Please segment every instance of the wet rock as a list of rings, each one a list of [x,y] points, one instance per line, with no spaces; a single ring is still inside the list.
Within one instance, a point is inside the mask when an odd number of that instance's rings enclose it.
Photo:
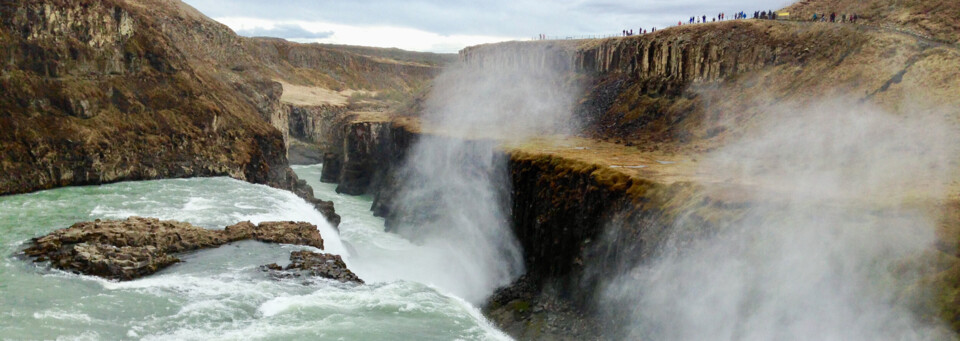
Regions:
[[[323,153],[321,149],[315,145],[297,142],[299,141],[290,142],[288,149],[288,160],[291,165],[311,165],[323,162]]]
[[[326,278],[341,281],[339,282],[350,283],[364,284],[363,280],[350,270],[346,266],[341,257],[337,255],[307,251],[293,251],[290,256],[291,263],[281,269],[281,267],[275,263],[261,266],[261,269],[272,272],[273,276],[280,279],[289,278],[297,278],[305,276]]]
[[[342,164],[342,156],[339,154],[329,152],[324,154],[322,163],[323,165],[320,181],[326,183],[336,183],[339,181]]]
[[[215,247],[232,242],[250,239],[267,242],[310,246],[323,249],[323,241],[315,225],[302,222],[265,222],[255,225],[249,222],[243,222],[229,226],[222,230],[212,230],[177,221],[163,221],[153,218],[132,217],[124,220],[81,222],[38,238],[34,238],[24,254],[38,261],[50,261],[51,266],[59,269],[111,279],[130,280],[151,274],[179,261],[173,254],[182,252]],[[329,271],[336,274],[348,273],[343,265],[339,272]]]
[[[151,274],[165,267],[179,262],[178,258],[171,256],[154,246],[127,246],[119,247],[111,245],[82,243],[66,246],[57,259],[59,268],[86,269],[85,274],[122,280],[130,280]]]
[[[315,225],[304,222],[263,222],[258,225],[255,225],[247,221],[226,227],[224,231],[227,235],[236,240],[247,239],[252,239],[265,242],[311,246],[319,249],[323,249],[323,241]]]
[[[279,271],[283,270],[283,267],[275,263],[274,263],[269,264],[260,266],[261,271]]]

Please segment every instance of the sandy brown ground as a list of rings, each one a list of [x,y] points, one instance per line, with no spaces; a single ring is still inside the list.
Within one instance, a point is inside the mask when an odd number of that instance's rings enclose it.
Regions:
[[[283,103],[295,105],[306,106],[332,105],[339,106],[347,105],[350,96],[358,93],[368,95],[372,95],[376,92],[355,90],[349,89],[337,92],[333,90],[320,87],[316,87],[296,85],[277,80],[283,87],[281,99]]]
[[[636,147],[590,139],[578,137],[560,136],[536,137],[525,142],[509,142],[504,146],[508,149],[537,154],[541,153],[608,167],[612,169],[631,176],[655,181],[666,184],[678,182],[701,181],[717,181],[721,179],[711,178],[709,173],[705,173],[699,169],[698,154],[686,154],[657,151],[642,151]]]

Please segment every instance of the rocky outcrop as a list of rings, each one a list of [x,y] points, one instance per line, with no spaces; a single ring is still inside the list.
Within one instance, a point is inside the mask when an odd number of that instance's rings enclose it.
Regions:
[[[307,251],[293,251],[290,256],[291,263],[284,268],[275,263],[262,266],[265,271],[271,271],[274,277],[278,279],[308,277],[320,277],[335,280],[346,283],[364,284],[364,281],[351,271],[347,267],[339,255],[324,254]]]
[[[218,230],[212,230],[177,221],[162,221],[152,218],[131,217],[125,220],[83,222],[75,224],[68,228],[57,230],[45,236],[33,239],[24,253],[39,262],[49,261],[54,268],[111,279],[130,280],[149,275],[179,261],[174,254],[201,249],[212,248],[231,242],[250,239],[266,242],[310,246],[323,250],[323,241],[315,225],[302,222],[265,222],[255,225],[249,222],[243,222]],[[330,276],[341,276],[345,269],[342,262],[327,268],[316,268],[317,273],[326,273]],[[321,256],[325,259],[333,256]]]
[[[338,183],[337,192],[353,195],[358,195],[377,192],[373,190],[380,187],[379,182],[394,182],[393,170],[398,168],[408,148],[413,142],[417,135],[401,125],[390,121],[352,121],[343,127],[340,137],[341,145],[337,152],[326,153],[324,157],[324,166],[321,181],[334,183]]]
[[[342,142],[340,133],[347,122],[349,107],[340,105],[326,105],[308,106],[288,104],[283,104],[289,118],[288,127],[290,134],[289,152],[290,162],[294,164],[315,164],[323,161],[323,153],[331,151],[338,151]]]
[[[382,158],[381,154],[389,152],[389,147],[382,144],[390,144],[391,140],[388,138],[390,122],[357,122],[347,125],[344,129],[344,144],[342,148],[342,166],[337,189],[337,193],[355,195],[366,194],[376,169]]]
[[[322,162],[323,166],[320,181],[327,183],[338,183],[342,166],[342,156],[337,153],[329,153],[324,153]]]

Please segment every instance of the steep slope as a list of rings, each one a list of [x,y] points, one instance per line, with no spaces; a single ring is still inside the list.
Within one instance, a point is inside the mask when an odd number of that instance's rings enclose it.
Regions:
[[[250,99],[220,80],[214,69],[197,64],[163,33],[163,21],[177,18],[145,13],[137,6],[118,1],[16,1],[3,4],[0,58],[3,62],[2,121],[7,133],[0,137],[3,156],[0,194],[20,193],[59,186],[169,177],[224,175],[290,189],[293,175],[287,169],[282,139],[278,131],[264,121],[258,107],[270,106],[269,84],[244,80],[242,84],[249,90],[266,95]]]
[[[577,53],[576,62],[580,70],[598,75],[596,85],[579,115],[586,124],[588,136],[636,144],[648,150],[674,150],[701,151],[712,148],[737,135],[758,118],[787,104],[804,104],[812,98],[846,98],[874,103],[894,112],[938,110],[960,104],[960,79],[951,76],[952,68],[960,64],[960,52],[956,48],[908,35],[877,29],[863,25],[758,21],[737,21],[679,27],[643,36],[613,39],[583,45]]]
[[[336,222],[331,205],[314,199],[310,188],[290,171],[286,157],[291,124],[304,136],[314,133],[305,122],[321,119],[310,110],[295,111],[293,105],[284,103],[284,84],[297,84],[335,93],[345,99],[357,89],[403,93],[432,77],[444,57],[430,54],[339,46],[302,45],[275,39],[246,39],[177,0],[93,0],[71,1],[8,1],[0,5],[0,60],[2,64],[0,103],[0,125],[8,132],[0,137],[0,194],[21,193],[61,186],[95,184],[129,180],[222,175],[291,190],[315,203]],[[300,113],[295,123],[290,120],[291,111]]]

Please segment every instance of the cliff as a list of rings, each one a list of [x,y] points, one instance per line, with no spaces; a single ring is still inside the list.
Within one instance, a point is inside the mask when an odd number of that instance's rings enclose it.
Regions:
[[[594,76],[593,84],[577,113],[587,136],[640,146],[647,150],[679,150],[694,152],[711,149],[749,129],[756,119],[785,105],[806,103],[812,98],[851,98],[875,104],[892,112],[916,111],[927,112],[960,104],[960,79],[947,76],[953,66],[960,65],[960,51],[951,46],[894,31],[864,25],[747,20],[676,27],[645,35],[585,42],[578,47],[574,60],[577,70]]]
[[[955,118],[960,101],[960,78],[955,77],[960,55],[951,45],[894,30],[862,25],[760,21],[747,20],[670,28],[649,35],[588,41],[501,43],[468,48],[460,52],[462,62],[476,68],[490,64],[568,68],[572,78],[589,82],[574,113],[585,129],[580,136],[506,143],[502,149],[509,159],[513,227],[523,248],[527,275],[493,295],[484,313],[510,334],[523,339],[590,338],[605,333],[609,317],[597,315],[595,299],[603,277],[629,270],[657,251],[668,235],[689,241],[736,223],[753,203],[748,194],[759,190],[749,184],[733,183],[699,167],[697,160],[754,129],[770,113],[810,104],[811,99],[845,98],[855,103],[869,103],[902,117],[920,117],[931,112]],[[940,294],[929,306],[918,309],[926,320],[937,314],[956,328],[956,293],[957,219],[942,216],[936,244],[917,264],[939,259],[939,266],[921,271],[925,279],[897,287],[898,295],[911,295],[935,287]],[[346,145],[362,146],[363,155],[377,155],[376,148],[391,148],[390,155],[401,155],[407,143],[424,132],[393,121],[391,134],[376,134],[378,143],[361,142],[363,134],[343,137]],[[386,217],[388,230],[396,218],[391,216],[396,184],[389,175],[367,189],[376,194],[375,213]],[[404,161],[381,159],[375,169],[391,169]],[[706,191],[704,184],[724,187],[720,193]],[[390,136],[404,136],[403,140],[382,142]],[[935,205],[956,205],[953,200]]]
[[[272,85],[250,81],[242,83],[249,91],[265,94],[259,98],[249,98],[234,90],[229,83],[220,82],[214,70],[196,65],[162,31],[164,17],[148,15],[136,6],[121,2],[107,1],[48,2],[19,1],[4,3],[0,57],[3,61],[3,93],[0,97],[3,126],[10,130],[2,136],[3,161],[0,194],[22,193],[52,187],[171,177],[227,175],[239,179],[289,188],[292,174],[287,171],[281,134],[263,120],[264,113],[257,109],[270,107]]]
[[[321,209],[333,222],[338,221],[331,204],[314,199],[310,188],[288,168],[287,149],[289,144],[297,145],[296,155],[311,161],[330,143],[321,139],[336,125],[325,125],[329,118],[347,112],[346,99],[358,89],[391,94],[409,92],[434,75],[447,56],[385,49],[298,44],[276,39],[239,37],[225,26],[210,19],[178,0],[105,0],[51,1],[16,1],[0,4],[0,59],[3,65],[0,123],[10,131],[0,138],[0,194],[21,193],[56,187],[175,177],[226,176],[294,191]],[[285,99],[305,86],[341,97],[344,103],[301,103]],[[360,102],[356,108],[381,108],[383,104]]]

